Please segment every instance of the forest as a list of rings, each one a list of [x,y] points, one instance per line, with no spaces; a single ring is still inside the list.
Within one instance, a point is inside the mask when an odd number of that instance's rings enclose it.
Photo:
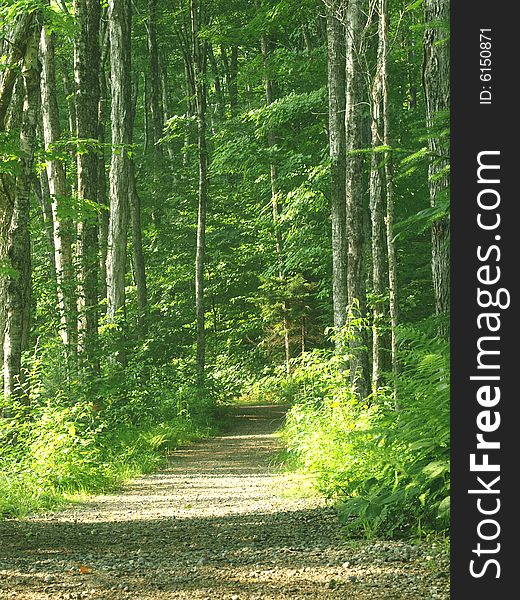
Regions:
[[[174,449],[217,436],[236,407],[281,406],[277,468],[292,474],[300,487],[333,503],[342,535],[396,540],[446,535],[449,525],[449,108],[449,1],[434,0],[0,0],[0,380],[0,519],[17,519],[58,508],[75,496],[113,492],[130,479],[165,468]]]

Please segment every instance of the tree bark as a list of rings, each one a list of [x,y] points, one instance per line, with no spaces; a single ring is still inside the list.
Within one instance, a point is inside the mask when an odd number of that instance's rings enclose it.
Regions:
[[[49,275],[52,282],[56,299],[58,299],[57,288],[57,281],[55,257],[54,233],[52,207],[46,170],[40,170],[39,177],[33,173],[33,184],[32,188],[38,199],[41,210],[43,225],[47,242],[49,269]]]
[[[426,25],[424,44],[423,81],[426,103],[426,123],[429,130],[428,143],[430,153],[429,172],[429,180],[430,202],[432,207],[438,206],[444,195],[448,193],[449,179],[446,169],[449,163],[449,139],[434,132],[439,113],[450,110],[450,71],[449,44],[446,33],[439,26],[439,22],[448,26],[450,16],[448,0],[424,0],[424,16]],[[435,220],[432,226],[432,274],[436,313],[443,318],[439,328],[440,335],[447,336],[449,331],[447,317],[450,305],[450,229],[448,216]]]
[[[61,159],[48,157],[46,161],[47,165],[46,173],[51,201],[54,256],[54,261],[56,268],[57,294],[60,325],[60,334],[67,353],[67,359],[74,355],[77,346],[76,323],[76,311],[74,294],[71,238],[72,220],[62,216],[62,209],[66,205],[67,189],[65,168]],[[61,131],[57,98],[55,64],[55,47],[54,34],[43,28],[41,33],[40,50],[42,68],[41,77],[41,100],[44,145],[47,152],[52,152],[54,147],[61,139]]]
[[[98,161],[98,203],[100,206],[100,213],[98,219],[99,255],[100,289],[100,298],[106,300],[107,296],[107,263],[108,241],[109,217],[109,210],[107,194],[107,181],[105,163],[105,154],[104,147],[106,140],[107,96],[107,76],[104,69],[103,63],[100,72],[100,97],[98,113],[98,138],[100,146],[100,151]],[[106,311],[106,302],[102,305]]]
[[[77,154],[77,194],[85,209],[85,201],[97,203],[98,193],[98,157],[97,150],[98,128],[100,48],[99,41],[100,15],[100,4],[98,0],[74,0],[75,14],[78,30],[74,46],[74,59],[76,94],[76,116],[77,136],[82,144],[86,146]],[[99,370],[99,362],[96,353],[98,326],[98,236],[97,214],[92,210],[87,210],[87,215],[78,225],[78,255],[80,263],[80,283],[78,291],[80,349],[82,354],[81,359],[87,370],[94,374]]]
[[[326,0],[328,64],[329,124],[329,150],[331,165],[331,207],[332,229],[332,273],[334,328],[339,329],[346,325],[348,298],[347,281],[347,247],[346,224],[346,174],[345,91],[345,59],[344,55],[345,47],[344,28],[338,18],[340,0]],[[342,346],[337,339],[336,345],[338,349]]]
[[[127,231],[129,216],[129,145],[131,141],[131,118],[132,114],[131,97],[131,15],[130,0],[109,0],[109,17],[112,103],[111,110],[112,136],[112,155],[110,169],[110,215],[107,264],[107,289],[108,301],[107,316],[114,322],[118,316],[124,318],[125,300],[125,280],[127,253]],[[119,337],[116,350],[117,359],[124,365],[126,359],[124,349],[124,335]]]
[[[26,53],[27,45],[31,37],[37,12],[21,12],[14,25],[8,40],[4,45],[6,57],[3,70],[0,74],[0,133],[10,129],[10,119],[9,112],[17,118],[21,116],[21,104],[18,100],[23,101],[23,86],[18,78],[19,67]],[[7,307],[6,303],[7,289],[10,279],[10,274],[8,250],[9,246],[9,230],[11,226],[15,200],[14,183],[13,179],[8,173],[0,173],[0,365],[4,365],[4,352],[5,326],[7,315]],[[15,92],[15,85],[18,80],[17,86],[18,92]],[[13,95],[15,100],[12,104]]]
[[[11,220],[7,235],[7,254],[11,271],[7,279],[5,298],[5,329],[3,343],[3,373],[4,395],[6,399],[16,397],[24,403],[28,403],[28,399],[23,390],[22,353],[27,347],[31,296],[31,260],[29,222],[29,214],[30,210],[29,197],[33,171],[33,158],[35,143],[39,86],[38,41],[40,32],[35,20],[28,31],[23,57],[22,76],[24,95],[23,115],[20,136],[20,147],[23,153],[20,159],[20,173],[16,178],[14,189],[14,202]]]
[[[390,326],[391,334],[391,357],[394,393],[394,401],[396,409],[399,408],[397,392],[398,359],[397,348],[397,328],[398,322],[397,299],[397,262],[395,248],[393,224],[394,220],[394,201],[393,172],[392,157],[388,149],[385,162],[386,198],[386,215],[385,219],[387,247]],[[383,114],[384,144],[389,150],[391,147],[391,131],[388,84],[388,56],[389,52],[388,39],[388,7],[387,0],[379,0],[380,24],[380,38],[382,39],[384,60],[382,76],[383,92]]]
[[[132,237],[132,261],[134,278],[137,294],[137,327],[139,336],[142,337],[146,331],[147,295],[147,286],[145,264],[142,237],[141,214],[141,204],[137,189],[135,175],[135,167],[132,161],[130,166],[129,189],[130,214]]]
[[[25,11],[20,13],[14,25],[12,33],[7,47],[8,51],[0,79],[0,131],[4,130],[6,118],[14,88],[18,75],[18,65],[23,59],[27,53],[28,43],[31,43],[32,33],[37,12],[35,11]]]
[[[134,280],[137,293],[137,325],[138,335],[141,339],[146,331],[147,295],[147,287],[143,241],[141,219],[141,203],[137,188],[135,163],[133,158],[129,158],[129,207],[131,227],[132,255],[132,261]],[[133,131],[136,113],[136,109],[138,92],[138,82],[136,81],[134,87],[132,99],[132,112],[131,125],[133,138]]]
[[[364,189],[363,170],[364,160],[362,155],[355,152],[363,148],[363,134],[364,120],[363,115],[364,87],[363,66],[361,62],[362,48],[364,41],[365,10],[363,0],[350,0],[346,5],[344,14],[346,50],[346,104],[345,125],[347,134],[346,181],[346,201],[348,252],[347,286],[348,290],[349,308],[352,320],[350,348],[350,364],[351,380],[360,398],[366,397],[369,386],[369,369],[365,327],[356,322],[364,317],[366,304],[366,288],[364,266],[364,234],[363,203]]]
[[[371,89],[371,141],[372,147],[370,179],[371,250],[372,258],[372,287],[374,299],[372,314],[372,392],[376,393],[381,384],[381,377],[383,365],[383,355],[385,302],[384,297],[387,278],[385,271],[385,266],[384,199],[384,154],[376,150],[384,145],[383,96],[383,79],[385,75],[385,65],[386,59],[381,24],[380,4],[378,0],[377,14],[378,34],[378,43],[376,64]]]
[[[203,390],[205,382],[205,315],[204,284],[205,252],[206,223],[208,196],[208,155],[206,137],[206,122],[207,92],[205,80],[206,70],[206,50],[199,37],[201,14],[200,6],[197,0],[190,0],[192,51],[195,86],[195,93],[197,124],[197,138],[199,173],[197,233],[195,280],[197,345],[196,370],[197,387]]]

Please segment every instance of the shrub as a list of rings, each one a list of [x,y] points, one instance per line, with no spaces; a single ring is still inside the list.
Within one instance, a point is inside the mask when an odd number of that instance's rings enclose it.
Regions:
[[[381,390],[375,398],[359,401],[351,391],[348,372],[337,369],[336,358],[323,352],[307,355],[299,362],[290,378],[294,389],[292,393],[294,405],[289,412],[283,434],[289,455],[297,468],[312,475],[320,492],[339,501],[340,513],[347,528],[368,536],[383,533],[388,536],[446,530],[449,523],[449,366],[447,342],[409,330],[401,334],[401,354],[402,370],[397,383],[400,409],[396,412],[393,398],[388,390]]]

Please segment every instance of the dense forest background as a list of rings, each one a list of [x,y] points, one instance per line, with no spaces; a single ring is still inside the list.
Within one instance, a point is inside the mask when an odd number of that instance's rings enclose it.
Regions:
[[[158,467],[168,449],[205,434],[218,424],[219,406],[229,402],[284,402],[291,406],[284,431],[287,466],[307,475],[316,489],[340,502],[345,524],[365,534],[394,535],[446,529],[449,517],[449,226],[448,213],[449,9],[447,0],[181,0],[175,3],[162,0],[1,0],[0,7],[0,351],[3,387],[0,423],[0,508],[7,517],[50,506],[66,494],[112,488],[129,476]]]

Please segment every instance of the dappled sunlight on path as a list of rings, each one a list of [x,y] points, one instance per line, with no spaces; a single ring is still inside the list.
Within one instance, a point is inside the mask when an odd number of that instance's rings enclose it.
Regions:
[[[232,409],[228,430],[221,435],[175,451],[168,469],[131,481],[120,494],[93,497],[81,506],[54,515],[0,522],[0,598],[70,600],[94,598],[113,599],[288,599],[401,599],[410,600],[447,598],[447,580],[429,570],[423,556],[428,549],[403,543],[347,542],[341,538],[334,511],[317,498],[297,498],[280,493],[288,479],[279,473],[275,461],[279,443],[275,433],[284,418],[283,406],[243,406]]]

